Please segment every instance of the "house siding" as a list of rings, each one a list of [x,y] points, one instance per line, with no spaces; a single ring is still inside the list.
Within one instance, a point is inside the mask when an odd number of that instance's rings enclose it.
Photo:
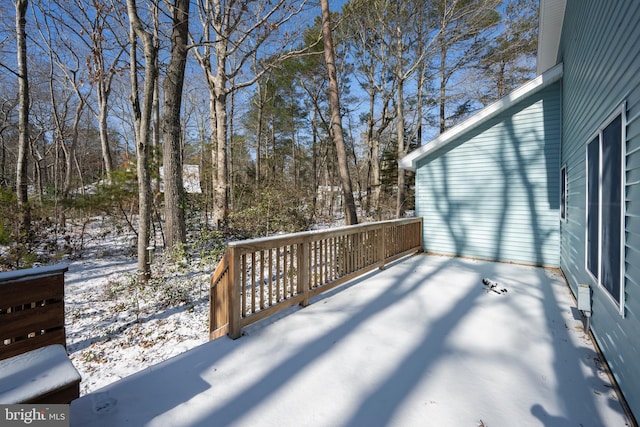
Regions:
[[[474,257],[493,260],[551,266],[559,266],[559,229],[561,110],[561,84],[557,82],[525,99],[503,112],[495,118],[418,161],[416,169],[416,213],[424,218],[423,247],[426,252]]]
[[[640,412],[640,343],[638,332],[640,328],[640,76],[640,2],[621,1],[605,2],[597,0],[570,0],[567,4],[559,59],[564,63],[563,94],[563,137],[562,160],[567,165],[568,185],[568,219],[561,224],[561,266],[574,292],[580,283],[592,284],[592,330],[631,409],[637,417]],[[603,290],[597,286],[585,269],[586,191],[586,144],[608,117],[626,102],[627,125],[626,129],[625,214],[624,258],[625,262],[625,304],[624,315]]]

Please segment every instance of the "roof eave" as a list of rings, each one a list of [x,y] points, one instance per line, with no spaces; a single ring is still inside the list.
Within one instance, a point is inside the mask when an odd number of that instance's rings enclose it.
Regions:
[[[557,64],[566,5],[566,0],[540,0],[539,30],[538,37],[537,74],[541,74]]]

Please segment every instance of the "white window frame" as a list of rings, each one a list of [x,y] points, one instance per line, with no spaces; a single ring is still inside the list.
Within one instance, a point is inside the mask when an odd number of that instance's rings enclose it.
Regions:
[[[568,181],[567,168],[566,164],[562,166],[560,175],[561,185],[560,208],[560,217],[562,221],[567,222],[568,220]]]
[[[626,109],[626,102],[623,102],[600,126],[596,132],[587,140],[585,152],[585,161],[586,165],[585,176],[586,185],[585,204],[585,270],[592,279],[614,305],[618,308],[620,314],[623,318],[625,314],[625,216],[626,207],[625,198],[626,175],[625,170],[626,160],[626,130],[627,124]],[[621,119],[620,175],[620,202],[621,206],[620,213],[620,279],[618,300],[601,281],[602,273],[602,260],[603,210],[602,202],[603,164],[603,149],[602,136],[603,132],[619,115]],[[597,138],[598,140],[598,163],[599,167],[598,176],[598,231],[597,277],[590,270],[588,266],[589,250],[589,226],[589,145]]]

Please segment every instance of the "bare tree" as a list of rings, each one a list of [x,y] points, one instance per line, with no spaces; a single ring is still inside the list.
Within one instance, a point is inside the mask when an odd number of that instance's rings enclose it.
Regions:
[[[409,143],[406,138],[405,132],[407,125],[405,117],[405,84],[419,68],[420,69],[426,58],[429,51],[430,41],[419,32],[414,31],[413,24],[416,20],[420,21],[424,19],[423,10],[420,6],[420,2],[417,2],[418,8],[415,2],[394,3],[390,22],[393,45],[392,51],[396,62],[392,68],[396,90],[395,105],[397,149],[397,158],[398,162],[408,153]],[[401,218],[404,214],[406,198],[406,177],[404,169],[398,168],[396,200],[396,218]],[[407,51],[413,46],[419,46],[418,50],[419,54],[414,54],[410,58]]]
[[[200,39],[196,42],[193,51],[194,55],[204,71],[210,93],[212,154],[214,173],[213,181],[214,197],[214,207],[213,220],[219,225],[225,222],[228,216],[229,198],[228,159],[228,105],[230,93],[252,85],[273,66],[288,57],[295,56],[298,52],[285,49],[295,38],[293,32],[281,33],[277,31],[305,8],[307,0],[293,2],[288,0],[248,2],[244,0],[204,0],[200,6],[200,15],[203,28]],[[271,46],[269,59],[261,62],[262,68],[244,80],[238,78],[246,65],[255,55],[274,35],[278,35],[278,46]],[[279,55],[272,55],[273,52],[284,52]]]
[[[385,13],[382,0],[354,0],[345,5],[343,24],[345,28],[347,41],[352,49],[355,65],[353,75],[367,95],[368,99],[368,110],[366,116],[366,128],[365,132],[367,148],[366,169],[366,192],[367,196],[363,209],[368,213],[378,211],[380,206],[381,184],[381,176],[380,153],[382,135],[395,118],[395,111],[389,107],[394,94],[393,87],[393,81],[384,77],[390,74],[390,66],[391,48],[390,44],[383,42],[386,36]]]
[[[76,158],[76,149],[80,135],[79,129],[84,110],[87,104],[86,100],[91,94],[82,91],[83,74],[81,72],[81,60],[77,51],[65,42],[57,43],[59,39],[57,31],[50,24],[50,17],[49,10],[41,3],[37,6],[43,18],[35,24],[40,33],[43,45],[41,49],[46,53],[49,60],[49,76],[48,81],[52,118],[55,131],[54,136],[55,143],[62,150],[64,159],[64,177],[62,183],[62,197],[66,198],[71,190],[72,182],[72,175]],[[67,117],[71,108],[71,99],[74,94],[77,99],[72,120],[71,129],[67,129]],[[56,74],[56,69],[62,73],[62,82]],[[58,93],[65,89],[67,93],[61,96]],[[61,21],[54,19],[54,24]],[[61,58],[64,54],[66,61]],[[58,105],[61,97],[63,101]]]
[[[478,99],[485,105],[501,98],[535,76],[535,60],[537,48],[538,22],[538,0],[506,0],[502,9],[502,21],[499,34],[491,38],[485,52],[479,61],[478,68],[488,82],[481,88],[485,91],[477,95]],[[472,71],[477,74],[478,69]]]
[[[151,189],[149,167],[149,148],[151,143],[153,130],[151,125],[155,85],[157,84],[158,72],[156,60],[158,53],[152,34],[145,30],[138,15],[136,0],[127,0],[127,8],[130,25],[130,42],[131,68],[130,72],[132,95],[131,99],[134,113],[135,123],[139,204],[139,213],[137,253],[138,259],[138,272],[141,280],[146,281],[150,276],[150,266],[147,259],[147,248],[149,244],[149,240],[151,217]],[[140,102],[137,68],[137,38],[142,40],[145,62],[145,71],[142,95],[142,102]]]
[[[448,118],[447,113],[452,97],[448,90],[451,88],[453,76],[478,59],[481,53],[484,44],[481,37],[484,32],[497,24],[500,17],[495,8],[500,4],[500,0],[458,0],[452,1],[440,0],[435,3],[435,13],[439,18],[439,33],[438,38],[439,62],[438,66],[439,76],[439,129],[441,133],[449,127],[448,123],[449,119],[461,119],[468,111],[468,100],[464,98],[454,111]]]
[[[186,237],[184,211],[185,198],[182,174],[182,166],[181,109],[187,52],[190,0],[175,0],[172,6],[172,15],[171,54],[164,82],[164,95],[165,99],[162,124],[163,134],[164,197],[165,201],[166,240],[167,250],[171,251],[177,245],[185,243]]]
[[[338,168],[342,186],[343,194],[346,225],[358,224],[357,216],[354,197],[353,196],[352,185],[347,162],[347,155],[345,147],[340,108],[340,101],[335,60],[335,53],[332,40],[331,29],[330,11],[328,4],[328,0],[321,0],[322,18],[322,30],[324,46],[324,56],[327,68],[329,84],[328,93],[331,115],[331,121],[333,137],[335,143],[338,160]]]
[[[72,0],[66,1],[56,0],[55,7],[50,7],[49,2],[46,3],[47,14],[54,18],[58,27],[56,42],[73,55],[84,54],[86,68],[88,73],[86,81],[95,87],[95,94],[97,98],[97,108],[93,103],[88,101],[88,94],[82,94],[85,98],[85,103],[98,122],[99,134],[105,173],[108,182],[112,183],[112,175],[115,168],[113,157],[113,149],[109,140],[109,99],[111,95],[113,80],[122,70],[122,57],[126,51],[126,41],[123,36],[125,32],[119,19],[122,6],[117,0],[98,0],[94,1],[80,0]],[[65,33],[72,35],[63,37]],[[84,48],[82,53],[77,52]]]
[[[28,6],[28,0],[15,0],[16,14],[17,63],[18,67],[18,91],[19,103],[18,118],[19,138],[16,183],[18,208],[20,212],[20,229],[24,238],[27,238],[30,231],[31,221],[31,215],[28,200],[28,166],[29,144],[29,92],[27,58],[26,31],[26,14]]]

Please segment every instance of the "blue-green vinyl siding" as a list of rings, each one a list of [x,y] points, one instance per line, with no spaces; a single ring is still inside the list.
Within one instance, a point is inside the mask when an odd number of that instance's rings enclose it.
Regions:
[[[489,122],[464,134],[441,149],[419,160],[416,170],[416,213],[424,219],[423,249],[429,252],[539,265],[559,266],[559,235],[561,112],[561,86],[558,82],[516,104]]]
[[[588,283],[592,285],[593,314],[591,322],[593,332],[629,405],[636,417],[640,416],[640,308],[640,1],[568,0],[566,10],[559,58],[564,63],[563,92],[563,139],[562,160],[567,165],[568,183],[568,221],[561,224],[561,266],[574,292],[579,283]],[[608,117],[624,102],[626,102],[625,212],[624,252],[625,265],[624,274],[625,299],[624,316],[614,303],[586,272],[585,264],[586,190],[586,144]]]

